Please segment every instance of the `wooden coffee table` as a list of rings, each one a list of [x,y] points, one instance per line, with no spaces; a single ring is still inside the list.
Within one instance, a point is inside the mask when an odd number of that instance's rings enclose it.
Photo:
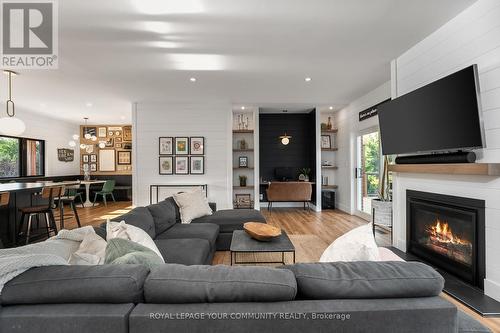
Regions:
[[[231,265],[235,264],[281,264],[285,265],[285,253],[293,253],[293,263],[295,263],[295,248],[293,244],[290,240],[286,232],[282,231],[282,235],[272,240],[264,242],[253,239],[243,230],[235,230],[233,233],[230,249],[231,261]],[[249,254],[250,253],[281,253],[281,261],[254,261],[250,262],[244,261],[237,261],[237,255],[241,253]]]

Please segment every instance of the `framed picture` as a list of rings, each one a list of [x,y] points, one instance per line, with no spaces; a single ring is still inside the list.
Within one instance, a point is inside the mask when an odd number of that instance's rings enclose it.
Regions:
[[[114,146],[114,138],[108,138],[105,143],[105,146],[109,148]]]
[[[98,137],[99,137],[103,138],[107,136],[107,128],[105,127],[99,127],[98,130]]]
[[[204,174],[204,157],[202,156],[191,156],[190,159],[190,173],[193,174]]]
[[[94,172],[97,171],[97,164],[95,163],[91,163],[90,166],[90,171]]]
[[[131,163],[131,151],[117,151],[117,164],[120,165],[130,165]]]
[[[188,157],[180,156],[176,156],[175,159],[175,174],[180,175],[185,175],[189,174],[189,159]]]
[[[90,134],[92,136],[96,136],[97,134],[97,128],[95,127],[83,127],[83,135],[88,134]]]
[[[252,208],[251,205],[251,195],[249,194],[235,194],[235,202],[236,208]]]
[[[88,163],[89,161],[89,155],[82,155],[82,162],[84,163]]]
[[[159,140],[159,155],[173,155],[173,138],[171,137],[160,137]]]
[[[101,149],[99,153],[99,171],[116,171],[116,167],[115,162],[116,161],[115,154],[115,150],[113,149]]]
[[[90,162],[93,163],[97,163],[97,155],[95,154],[91,154],[90,157]]]
[[[330,149],[331,147],[331,139],[330,135],[321,135],[321,148]]]
[[[191,137],[190,140],[190,154],[193,155],[204,155],[204,137]]]
[[[246,156],[240,156],[239,159],[239,168],[248,168],[248,157]]]
[[[187,137],[176,137],[175,140],[175,154],[178,155],[188,155],[189,153],[189,138]]]
[[[74,159],[74,151],[73,149],[59,148],[58,150],[57,148],[58,156],[58,160],[64,162],[72,162]]]
[[[121,143],[122,142],[122,138],[120,137],[116,137],[115,139],[115,143]]]
[[[122,148],[122,143],[116,143],[115,146],[115,148]]]
[[[160,156],[159,159],[159,174],[162,175],[171,175],[174,173],[173,164],[173,157],[171,156]]]
[[[123,133],[122,131],[123,137],[123,141],[132,141],[132,127],[130,126],[124,126],[123,129]]]
[[[108,131],[108,136],[110,137],[114,135],[114,131]]]
[[[128,142],[126,142],[122,144],[123,149],[132,149],[132,143]]]

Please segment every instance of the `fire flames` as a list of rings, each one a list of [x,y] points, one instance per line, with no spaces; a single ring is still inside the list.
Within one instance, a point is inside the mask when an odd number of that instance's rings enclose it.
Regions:
[[[466,245],[470,244],[468,241],[460,239],[457,235],[453,234],[452,230],[448,224],[448,223],[440,221],[439,219],[436,219],[435,224],[430,227],[428,231],[432,239],[440,243],[446,243],[460,245]]]

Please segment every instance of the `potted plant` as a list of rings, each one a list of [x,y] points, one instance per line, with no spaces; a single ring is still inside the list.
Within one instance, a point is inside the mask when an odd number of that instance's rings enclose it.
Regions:
[[[390,189],[389,177],[388,172],[388,166],[389,162],[387,156],[384,157],[383,171],[381,175],[381,181],[380,179],[378,194],[379,198],[372,200],[373,224],[387,227],[392,229],[392,197]]]
[[[240,175],[239,177],[240,187],[246,187],[247,185],[247,176],[243,175]]]
[[[310,168],[302,168],[298,170],[300,174],[299,176],[299,180],[308,182],[309,181],[309,177],[311,170]]]

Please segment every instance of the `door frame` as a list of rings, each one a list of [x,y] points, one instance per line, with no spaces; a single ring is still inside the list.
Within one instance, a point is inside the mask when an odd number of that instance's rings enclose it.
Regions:
[[[359,141],[361,136],[372,133],[377,132],[379,133],[379,145],[380,163],[379,172],[383,164],[382,151],[380,141],[380,126],[376,125],[358,131],[355,136],[355,151],[354,180],[354,215],[359,217],[367,221],[372,222],[372,214],[367,213],[362,211],[358,209],[359,199],[359,195],[358,175],[360,164],[361,158],[359,146],[360,142]],[[380,171],[379,176],[380,178]]]

